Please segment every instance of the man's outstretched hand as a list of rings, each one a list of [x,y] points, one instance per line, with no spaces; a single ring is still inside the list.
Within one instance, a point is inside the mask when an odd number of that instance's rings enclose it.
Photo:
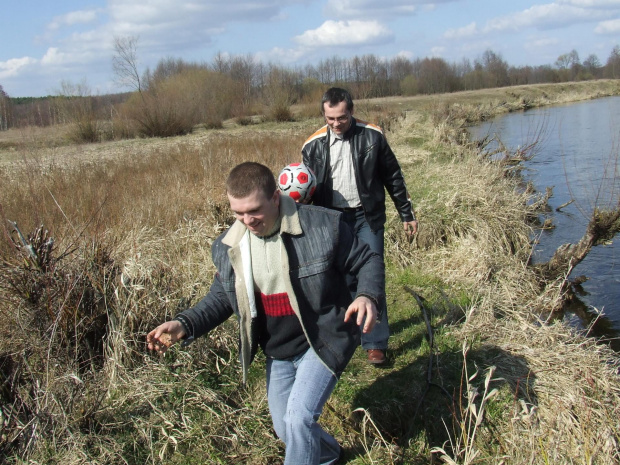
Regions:
[[[164,354],[170,346],[185,336],[185,332],[181,323],[175,320],[171,320],[162,324],[147,334],[146,341],[147,339],[147,346],[149,350],[153,350],[160,354]]]
[[[363,296],[359,296],[352,302],[346,311],[344,321],[347,322],[353,317],[353,314],[357,313],[356,322],[358,326],[364,325],[362,329],[363,333],[367,333],[371,332],[376,322],[377,314],[377,309],[375,303],[367,297]]]

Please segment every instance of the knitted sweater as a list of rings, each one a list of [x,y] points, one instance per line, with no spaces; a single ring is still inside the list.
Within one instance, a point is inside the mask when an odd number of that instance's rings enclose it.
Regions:
[[[257,308],[258,341],[266,356],[277,359],[285,359],[293,357],[307,350],[309,346],[301,325],[290,303],[286,290],[282,264],[283,243],[279,233],[280,221],[274,227],[274,233],[263,238],[250,234],[250,248]]]

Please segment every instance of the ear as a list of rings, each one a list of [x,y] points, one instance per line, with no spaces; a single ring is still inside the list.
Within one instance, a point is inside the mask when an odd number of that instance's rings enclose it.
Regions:
[[[280,197],[281,193],[280,193],[279,189],[276,189],[271,200],[275,203],[276,206],[279,206],[280,201]]]

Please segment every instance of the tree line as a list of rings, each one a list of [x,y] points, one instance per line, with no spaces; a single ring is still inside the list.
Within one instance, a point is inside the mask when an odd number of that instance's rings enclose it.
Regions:
[[[225,119],[236,118],[241,122],[248,121],[252,115],[261,114],[276,120],[292,119],[290,107],[296,103],[317,103],[326,86],[338,85],[348,88],[357,99],[391,96],[409,96],[519,85],[589,80],[605,78],[620,79],[620,45],[615,45],[604,65],[594,53],[582,61],[575,50],[559,56],[553,65],[527,66],[510,66],[499,53],[488,50],[475,60],[464,59],[457,63],[449,63],[441,58],[417,58],[412,60],[401,56],[386,60],[371,54],[349,58],[334,56],[300,67],[287,67],[259,61],[250,54],[243,56],[230,56],[218,53],[210,63],[196,63],[174,58],[162,58],[154,69],[139,70],[138,65],[138,37],[116,37],[113,69],[118,85],[131,88],[132,92],[93,96],[85,81],[77,84],[64,82],[57,95],[39,98],[10,98],[0,86],[0,130],[31,125],[44,126],[70,123],[76,126],[76,138],[85,141],[141,136],[166,136],[187,133],[197,124],[218,128]]]

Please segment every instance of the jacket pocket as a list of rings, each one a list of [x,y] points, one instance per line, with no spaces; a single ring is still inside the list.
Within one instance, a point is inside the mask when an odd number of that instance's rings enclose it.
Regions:
[[[225,275],[219,272],[218,276],[223,288],[227,294],[233,293],[234,295],[235,291],[235,276],[230,274]]]
[[[359,156],[361,157],[364,157],[368,155],[369,153],[373,152],[378,145],[378,143],[375,143],[368,146],[365,146],[362,151],[361,149],[359,152]]]
[[[331,263],[327,256],[326,257],[312,262],[308,262],[300,265],[298,268],[290,270],[290,276],[293,278],[304,278],[327,272],[330,269]]]

